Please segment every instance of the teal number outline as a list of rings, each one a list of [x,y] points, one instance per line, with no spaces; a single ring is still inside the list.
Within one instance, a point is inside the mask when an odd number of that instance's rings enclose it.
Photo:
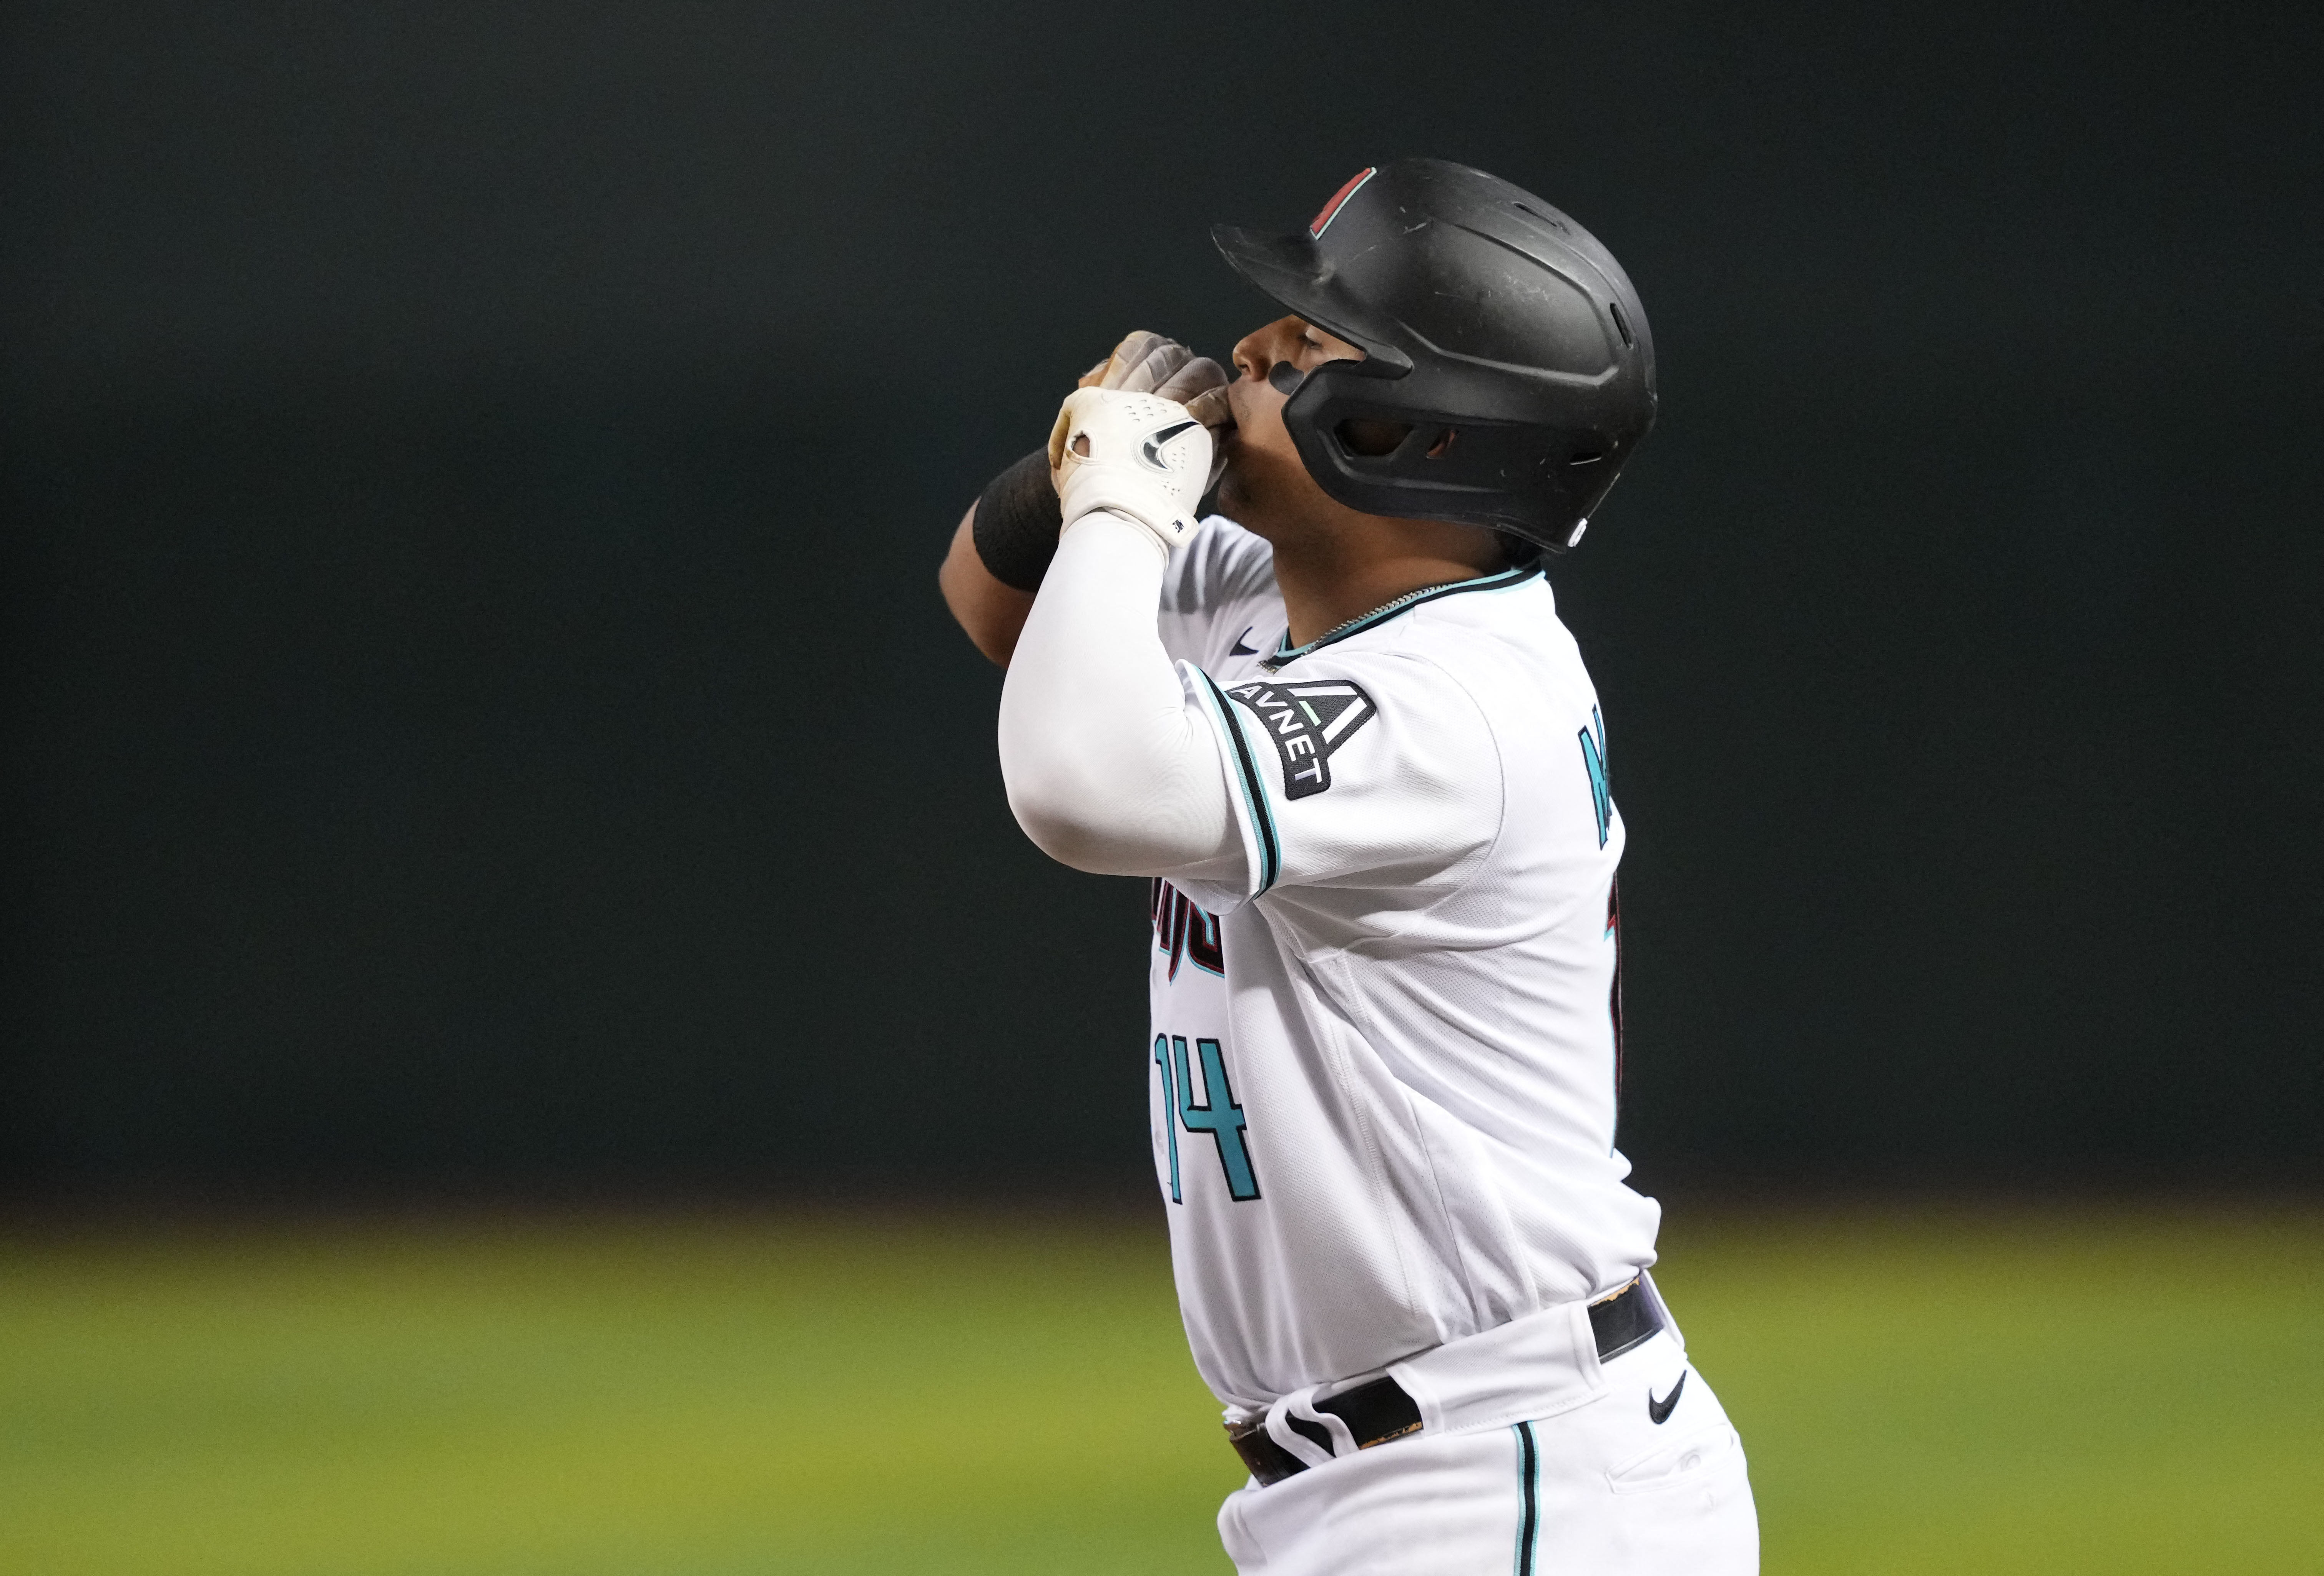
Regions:
[[[1166,1134],[1167,1144],[1171,1202],[1183,1204],[1177,1141],[1177,1113],[1170,1053],[1169,1037],[1157,1035],[1154,1043],[1153,1059],[1160,1072]]]

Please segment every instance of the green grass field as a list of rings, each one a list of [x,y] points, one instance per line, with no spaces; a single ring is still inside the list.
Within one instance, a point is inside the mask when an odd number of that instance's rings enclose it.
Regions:
[[[1225,1573],[1211,1516],[1239,1475],[1184,1352],[1157,1220],[1031,1221],[964,1214],[414,1222],[0,1237],[0,1572],[636,1576],[755,1572]],[[2324,1213],[2296,1210],[2023,1212],[1895,1209],[1674,1220],[1660,1280],[1749,1446],[1771,1573],[2324,1571]]]

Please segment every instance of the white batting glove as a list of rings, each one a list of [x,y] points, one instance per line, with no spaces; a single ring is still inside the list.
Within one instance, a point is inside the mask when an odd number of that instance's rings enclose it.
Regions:
[[[1138,330],[1125,336],[1107,360],[1100,362],[1080,379],[1078,386],[1151,393],[1180,403],[1213,435],[1213,459],[1209,483],[1215,486],[1225,456],[1218,437],[1233,423],[1226,388],[1231,379],[1215,360],[1194,355],[1187,347],[1151,331]]]
[[[1213,444],[1209,431],[1180,403],[1154,395],[1087,386],[1066,398],[1050,436],[1048,455],[1066,530],[1094,510],[1108,510],[1144,526],[1167,551],[1194,532],[1196,508],[1209,480]]]

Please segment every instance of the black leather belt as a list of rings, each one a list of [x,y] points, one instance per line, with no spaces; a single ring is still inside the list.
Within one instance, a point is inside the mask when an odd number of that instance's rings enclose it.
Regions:
[[[1421,1432],[1423,1425],[1418,1405],[1393,1378],[1382,1377],[1314,1402],[1314,1410],[1338,1418],[1346,1424],[1360,1451]],[[1609,1297],[1590,1305],[1588,1311],[1600,1361],[1611,1359],[1646,1342],[1663,1328],[1663,1319],[1652,1295],[1642,1295],[1642,1281],[1634,1281]],[[1226,1425],[1229,1441],[1260,1486],[1269,1485],[1306,1470],[1307,1464],[1274,1441],[1262,1420]],[[1328,1453],[1336,1453],[1330,1431],[1319,1424],[1286,1414],[1286,1425]]]

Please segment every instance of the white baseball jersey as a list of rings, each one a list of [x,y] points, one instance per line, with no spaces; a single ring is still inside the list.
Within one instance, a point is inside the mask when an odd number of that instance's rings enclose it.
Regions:
[[[1611,1291],[1652,1262],[1660,1208],[1626,1185],[1628,1164],[1614,1148],[1619,1034],[1616,871],[1625,835],[1607,788],[1605,733],[1592,686],[1538,569],[1515,570],[1418,593],[1294,651],[1266,542],[1216,517],[1172,556],[1162,594],[1159,632],[1186,689],[1215,728],[1247,855],[1240,880],[1154,882],[1150,1075],[1154,1159],[1170,1221],[1176,1277],[1196,1365],[1222,1402],[1250,1409],[1305,1386],[1354,1376],[1542,1309]]]

